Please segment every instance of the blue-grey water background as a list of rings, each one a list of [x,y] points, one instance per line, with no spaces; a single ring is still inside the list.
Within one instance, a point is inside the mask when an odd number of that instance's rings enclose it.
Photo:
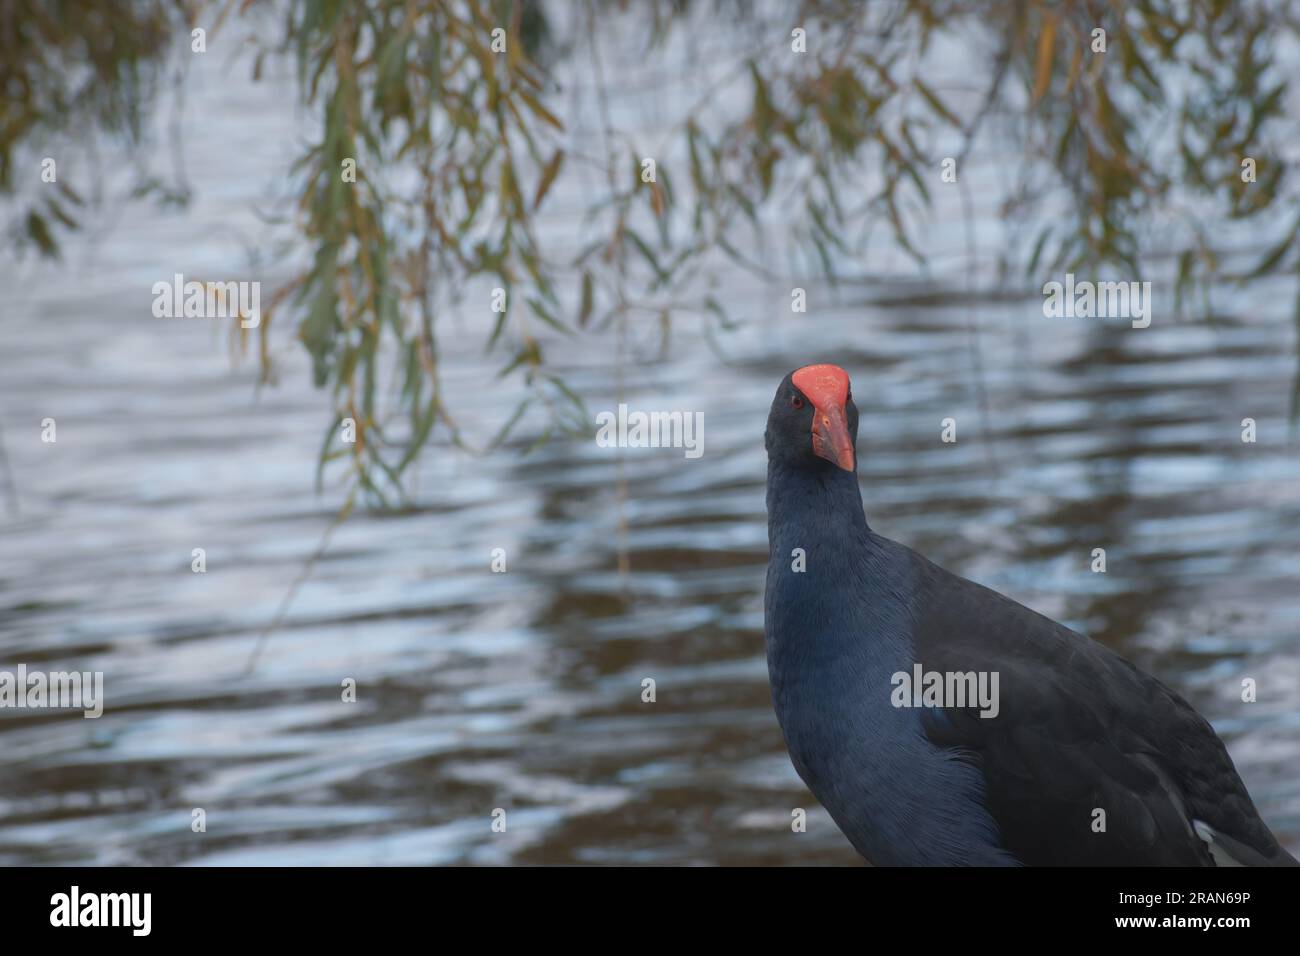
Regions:
[[[58,263],[0,263],[0,424],[20,510],[0,520],[0,666],[104,671],[108,707],[98,721],[58,712],[0,712],[0,864],[856,863],[857,858],[793,773],[770,707],[761,635],[766,541],[762,431],[773,388],[793,366],[833,360],[850,371],[862,416],[859,471],[873,527],[1106,643],[1176,688],[1216,725],[1267,821],[1294,852],[1300,847],[1300,475],[1286,415],[1296,356],[1293,283],[1278,281],[1226,296],[1215,324],[1174,319],[1165,287],[1151,328],[1043,317],[1039,296],[966,295],[972,273],[987,288],[1008,227],[980,176],[995,182],[1010,160],[993,144],[968,167],[977,258],[971,265],[956,191],[940,195],[922,238],[933,263],[924,277],[885,245],[834,288],[811,274],[767,282],[721,269],[715,293],[742,322],[715,353],[690,317],[678,321],[662,358],[658,322],[631,328],[621,363],[615,334],[583,336],[551,354],[588,406],[703,411],[705,455],[688,461],[679,449],[600,449],[592,439],[559,438],[525,455],[542,423],[531,418],[512,448],[477,456],[437,443],[419,462],[417,507],[395,517],[357,512],[336,532],[251,677],[243,672],[254,644],[340,506],[338,488],[313,493],[315,459],[330,415],[298,345],[277,330],[278,384],[259,388],[253,359],[232,360],[228,323],[153,318],[151,286],[176,274],[284,281],[284,265],[261,267],[247,255],[285,236],[257,212],[286,210],[286,170],[313,127],[282,64],[252,83],[248,56],[219,44],[188,71],[183,107],[160,110],[151,162],[172,164],[171,121],[195,199],[183,213],[110,199]],[[471,439],[487,440],[510,415],[520,391],[482,350],[490,314],[473,302],[439,317],[450,406]],[[664,123],[656,79],[620,90],[621,120]],[[550,215],[559,237],[579,218],[584,194],[581,172],[561,182]],[[94,157],[70,150],[59,176],[89,182]],[[790,312],[793,284],[809,289],[808,314]],[[631,572],[617,572],[621,514]],[[810,808],[807,833],[791,832],[794,807]],[[958,420],[957,444],[938,441],[945,417]],[[506,549],[508,573],[490,572],[491,549]],[[207,573],[191,573],[191,549],[206,549]],[[1107,549],[1107,573],[1089,570],[1095,547]],[[1244,417],[1258,421],[1258,442],[1241,442]],[[1242,678],[1258,682],[1258,701],[1241,702]],[[40,441],[44,418],[57,420],[57,443]],[[344,679],[356,679],[358,702],[341,702]],[[493,809],[507,810],[508,831],[492,832]],[[191,831],[193,808],[206,810],[207,832]],[[657,681],[657,702],[641,702],[645,677]]]

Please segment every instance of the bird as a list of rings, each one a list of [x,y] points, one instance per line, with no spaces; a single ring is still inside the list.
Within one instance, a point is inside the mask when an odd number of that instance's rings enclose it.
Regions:
[[[857,477],[858,414],[847,373],[835,364],[814,364],[790,372],[776,390],[766,427],[769,554],[764,601],[764,635],[773,706],[794,768],[859,854],[874,866],[1296,866],[1262,819],[1219,736],[1180,695],[1101,644],[981,584],[941,568],[910,548],[873,532],[867,521]]]

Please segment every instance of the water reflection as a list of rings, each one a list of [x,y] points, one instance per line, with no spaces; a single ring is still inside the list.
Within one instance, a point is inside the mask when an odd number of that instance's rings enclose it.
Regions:
[[[683,327],[667,363],[636,353],[619,376],[604,339],[570,349],[565,373],[595,410],[628,403],[703,411],[707,454],[696,462],[668,449],[619,452],[561,439],[526,455],[468,456],[440,445],[420,464],[420,507],[400,516],[356,515],[340,528],[251,677],[243,672],[256,639],[338,508],[337,494],[309,495],[325,409],[296,350],[286,344],[280,387],[257,392],[251,368],[230,369],[221,334],[202,324],[152,320],[144,289],[180,268],[175,251],[221,263],[234,254],[217,229],[254,228],[238,211],[282,165],[287,148],[255,132],[295,123],[274,89],[208,77],[190,96],[214,115],[257,116],[257,123],[197,128],[189,148],[208,159],[190,172],[203,198],[205,175],[225,191],[178,219],[132,206],[108,242],[82,252],[74,271],[6,265],[0,413],[22,505],[0,536],[0,662],[105,671],[110,709],[98,722],[45,714],[0,713],[0,863],[410,864],[415,863],[856,863],[856,857],[793,774],[770,707],[761,639],[765,533],[762,428],[774,385],[795,365],[832,358],[851,370],[862,411],[861,474],[870,520],[878,530],[1098,637],[1176,687],[1218,726],[1265,817],[1293,851],[1300,847],[1300,593],[1300,484],[1285,419],[1293,361],[1286,317],[1267,288],[1214,328],[1160,322],[1140,334],[1066,320],[1045,326],[1037,301],[990,299],[972,306],[942,281],[918,291],[849,286],[797,328],[771,310],[788,292],[740,281],[727,291],[734,313],[753,318],[727,341],[728,364]],[[515,406],[510,385],[482,388],[497,370],[468,319],[448,343],[449,392],[466,397],[457,416],[491,435]],[[978,325],[988,416],[982,413],[969,355],[971,308]],[[216,158],[239,152],[254,169],[241,196]],[[1240,443],[1243,408],[1259,421],[1260,442]],[[935,440],[945,416],[961,422],[956,446]],[[617,574],[620,509],[632,571]],[[36,421],[58,419],[59,443],[42,445]],[[1259,681],[1259,703],[1241,705],[1240,678]],[[499,546],[509,554],[509,572],[491,574],[488,555]],[[809,808],[808,833],[790,832],[793,807]],[[1092,548],[1107,548],[1108,574],[1089,572]],[[206,548],[208,573],[190,573],[191,548]],[[508,832],[492,834],[490,812],[507,809]],[[207,833],[191,832],[194,807],[207,811]],[[357,703],[339,700],[344,679],[357,681]],[[657,681],[657,702],[641,702],[643,678]]]

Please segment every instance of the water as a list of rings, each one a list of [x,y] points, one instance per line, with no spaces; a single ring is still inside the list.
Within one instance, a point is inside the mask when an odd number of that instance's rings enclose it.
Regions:
[[[281,334],[279,386],[258,390],[252,362],[231,363],[225,329],[212,322],[152,319],[149,286],[178,272],[248,276],[242,246],[265,235],[252,208],[267,201],[310,120],[294,114],[283,84],[256,85],[215,58],[195,69],[183,152],[197,201],[183,216],[134,205],[106,212],[60,266],[4,263],[0,418],[20,509],[0,523],[0,666],[104,671],[109,705],[99,721],[53,712],[0,712],[0,863],[383,864],[499,863],[852,864],[858,859],[794,775],[771,711],[761,638],[765,534],[763,424],[774,387],[793,366],[830,359],[850,370],[861,411],[860,470],[869,519],[877,530],[1106,642],[1177,689],[1217,726],[1266,820],[1293,851],[1300,850],[1300,480],[1285,417],[1296,348],[1286,282],[1239,299],[1215,327],[1158,316],[1150,330],[1042,317],[1039,299],[963,298],[960,268],[921,283],[851,281],[833,293],[811,276],[809,315],[789,314],[789,286],[724,271],[722,293],[743,324],[717,356],[684,318],[660,361],[657,328],[633,328],[621,371],[613,333],[565,347],[559,367],[592,408],[684,408],[705,413],[705,455],[694,461],[671,449],[622,452],[563,438],[523,455],[541,423],[530,419],[512,450],[477,457],[437,444],[420,462],[416,507],[396,517],[356,513],[334,535],[250,677],[244,671],[255,643],[339,509],[338,487],[312,495],[316,451],[330,416],[294,343]],[[452,411],[480,444],[512,413],[517,388],[494,380],[500,356],[483,357],[480,321],[458,314],[443,328]],[[976,203],[979,235],[999,235],[994,207]],[[939,213],[931,247],[963,246]],[[956,445],[937,440],[944,417],[958,420]],[[1255,417],[1260,441],[1242,444],[1240,420]],[[790,832],[794,807],[809,809],[808,832]],[[1258,681],[1258,702],[1240,702],[1242,677]],[[491,549],[505,548],[509,572],[490,572]],[[1107,549],[1107,574],[1089,571],[1094,547]],[[39,440],[44,417],[57,420],[57,444]],[[191,550],[206,549],[207,573],[191,573]],[[980,374],[971,359],[971,322],[979,327]],[[493,809],[507,810],[508,831],[492,833]],[[640,700],[645,677],[657,681],[657,702]],[[193,809],[206,810],[207,832],[191,832]],[[631,572],[618,574],[619,540],[625,541]],[[357,682],[357,702],[340,700],[347,678]],[[558,197],[561,220],[581,196]]]

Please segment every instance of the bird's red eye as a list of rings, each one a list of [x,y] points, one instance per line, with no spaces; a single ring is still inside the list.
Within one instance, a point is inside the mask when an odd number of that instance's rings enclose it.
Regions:
[[[804,401],[802,397],[796,394],[791,397],[791,406],[796,409],[802,409],[804,406]]]

